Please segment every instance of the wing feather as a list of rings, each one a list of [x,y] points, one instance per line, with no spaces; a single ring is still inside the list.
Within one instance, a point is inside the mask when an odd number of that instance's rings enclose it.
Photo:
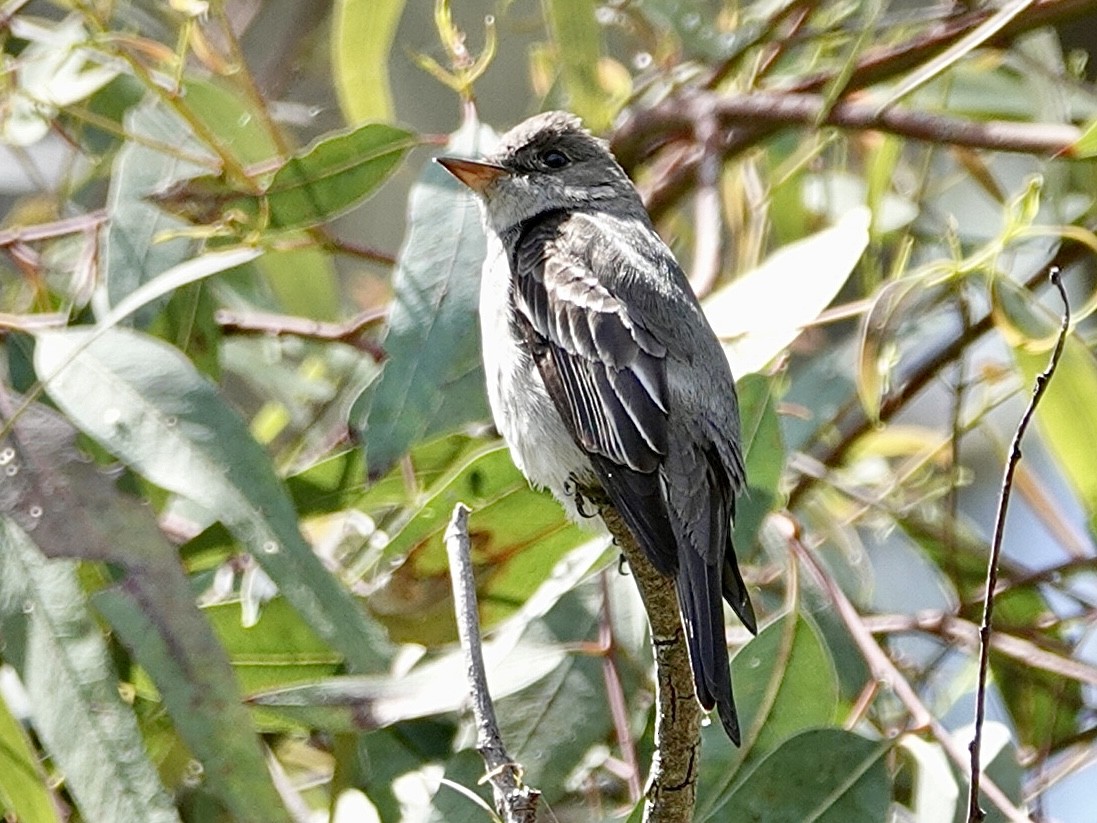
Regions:
[[[540,360],[551,359],[553,376],[560,381],[560,397],[553,397],[583,449],[634,470],[650,473],[656,469],[667,447],[666,352],[600,281],[594,269],[599,263],[556,243],[559,221],[550,220],[539,223],[520,237],[511,260],[516,291],[515,309],[537,339],[531,343],[540,351]]]

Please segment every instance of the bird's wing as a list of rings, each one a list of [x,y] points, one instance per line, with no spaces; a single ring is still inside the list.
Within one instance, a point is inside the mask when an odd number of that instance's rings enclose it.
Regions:
[[[668,451],[668,401],[665,346],[637,320],[607,286],[598,266],[625,266],[630,263],[604,250],[600,259],[591,259],[589,243],[576,242],[577,249],[568,248],[567,235],[557,231],[563,218],[541,221],[524,232],[515,245],[511,261],[516,322],[534,358],[547,389],[578,445],[588,454],[601,483],[658,568],[669,575],[677,569],[674,545],[658,471]]]
[[[667,421],[666,348],[637,321],[600,278],[593,261],[547,239],[556,235],[552,224],[536,227],[523,236],[512,261],[516,292],[515,306],[535,336],[532,343],[550,356],[562,396],[553,400],[565,406],[564,417],[571,425],[581,447],[589,453],[600,455],[619,465],[643,472],[653,472],[667,449]],[[605,260],[604,265],[615,265],[620,261]]]

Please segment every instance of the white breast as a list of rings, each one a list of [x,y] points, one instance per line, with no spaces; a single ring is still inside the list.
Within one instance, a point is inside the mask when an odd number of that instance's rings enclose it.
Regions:
[[[575,504],[574,482],[591,483],[593,475],[589,460],[575,444],[547,392],[535,364],[513,336],[510,326],[510,271],[507,256],[497,236],[489,231],[487,253],[483,270],[480,298],[480,313],[484,363],[489,400],[496,426],[510,447],[513,460],[533,486],[549,489],[574,519],[579,520]]]

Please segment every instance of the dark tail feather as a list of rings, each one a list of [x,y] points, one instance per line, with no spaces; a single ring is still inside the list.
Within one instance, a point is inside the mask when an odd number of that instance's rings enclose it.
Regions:
[[[723,596],[744,625],[752,634],[757,635],[757,622],[749,594],[740,572],[729,534],[728,545],[724,559],[722,579],[722,590]]]
[[[728,736],[737,747],[741,742],[740,728],[734,705],[721,598],[721,588],[713,578],[719,571],[707,565],[702,558],[688,551],[682,558],[676,582],[698,700],[706,710],[717,709],[723,726]]]

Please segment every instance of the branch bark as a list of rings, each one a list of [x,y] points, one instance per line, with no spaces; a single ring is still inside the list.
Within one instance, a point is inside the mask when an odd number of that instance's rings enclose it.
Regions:
[[[692,130],[676,115],[664,120],[665,113],[686,105],[685,101],[698,90],[692,86],[675,93],[654,109],[632,111],[612,136],[612,147],[618,159],[627,170],[666,148],[645,192],[645,203],[656,219],[694,186],[703,154],[692,142]],[[983,25],[998,10],[986,8],[961,13],[932,25],[903,43],[871,49],[861,56],[847,78],[842,78],[843,105],[852,93],[893,78],[932,59]],[[1025,12],[1014,18],[984,45],[1001,47],[1025,32],[1097,11],[1097,0],[1036,0]],[[780,120],[765,122],[743,121],[723,134],[723,157],[733,156],[767,138],[786,121]],[[803,77],[779,95],[816,95],[839,79],[837,72],[829,70]]]
[[[615,509],[605,504],[600,511],[601,517],[624,555],[637,585],[649,619],[656,664],[657,712],[655,732],[655,747],[650,775],[645,790],[644,821],[651,823],[690,823],[695,805],[700,749],[701,708],[696,698],[692,673],[673,580],[660,574],[650,562]]]
[[[522,767],[510,758],[501,737],[487,683],[482,651],[478,611],[470,553],[468,526],[469,509],[462,503],[457,503],[445,535],[445,542],[450,568],[460,642],[465,654],[467,675],[477,731],[477,748],[487,768],[486,778],[492,786],[496,809],[506,823],[535,823],[540,792],[522,783]]]
[[[969,789],[968,823],[980,823],[987,817],[979,802],[982,732],[985,716],[993,612],[998,576],[998,567],[1015,470],[1021,458],[1021,443],[1038,405],[1050,382],[1062,354],[1070,327],[1071,314],[1068,296],[1061,280],[1061,272],[1058,267],[1051,267],[1050,280],[1058,291],[1064,306],[1060,331],[1046,369],[1037,376],[1030,400],[1015,430],[1003,475],[987,569],[983,617],[979,632],[980,638],[979,670],[973,738],[969,747],[971,759],[971,779]]]

